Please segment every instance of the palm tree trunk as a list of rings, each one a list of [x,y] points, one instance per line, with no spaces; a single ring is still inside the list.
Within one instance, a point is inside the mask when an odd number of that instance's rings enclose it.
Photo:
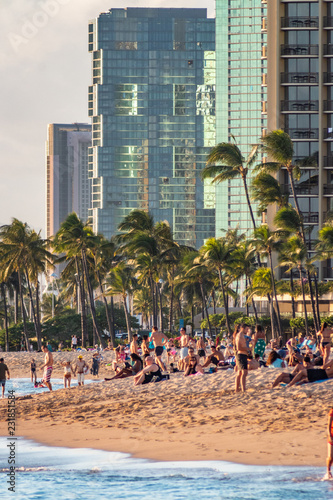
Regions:
[[[192,303],[191,308],[191,319],[192,329],[192,333],[194,330],[194,306]]]
[[[114,318],[112,313],[110,318],[110,315],[106,298],[104,293],[100,272],[97,270],[96,272],[100,288],[100,292],[103,298],[103,300],[105,308],[107,321],[109,330],[112,347],[115,347],[116,343],[115,341],[114,322]]]
[[[320,316],[319,303],[319,298],[318,287],[317,276],[315,272],[314,275],[315,293],[316,301],[317,317],[320,328],[321,322]]]
[[[37,339],[37,343],[38,342],[39,336],[36,314],[34,304],[32,292],[31,285],[30,281],[27,266],[26,268],[26,264],[24,267],[26,279],[27,281],[30,304],[35,331]]]
[[[174,294],[173,289],[174,291],[174,286],[172,282],[170,290],[170,299],[169,316],[169,331],[171,334],[172,330],[173,310],[173,306]]]
[[[41,340],[41,329],[40,316],[40,312],[39,289],[39,282],[37,278],[36,283],[36,313],[37,327],[38,333],[37,338],[38,350],[42,349],[41,348],[42,343]]]
[[[295,307],[295,303],[294,296],[293,297],[294,289],[293,280],[292,269],[290,272],[290,283],[291,293],[292,311],[292,318],[295,319],[296,315]],[[293,327],[292,330],[292,335],[294,338],[295,334],[295,327]]]
[[[160,325],[160,330],[162,333],[164,332],[163,327],[163,318],[162,301],[162,296],[159,284],[157,282],[157,289],[159,301],[159,307]]]
[[[256,322],[256,324],[259,324],[258,314],[257,311],[254,299],[252,298],[251,300],[254,313]],[[252,282],[250,277],[248,277],[248,279],[250,287],[252,287]]]
[[[279,335],[280,336],[282,337],[281,325],[281,321],[279,305],[276,292],[274,274],[272,261],[272,257],[271,253],[269,253],[269,257],[271,274],[272,288],[275,301],[276,305],[277,315],[277,323]]]
[[[300,277],[301,285],[303,300],[304,313],[305,321],[305,325],[306,335],[308,335],[308,323],[307,312],[305,295],[304,286],[302,275],[302,270],[300,265],[299,268],[299,273]]]
[[[125,295],[123,295],[123,300],[125,316],[127,328],[128,336],[128,342],[131,342],[132,340],[132,335],[131,324],[128,310],[127,305],[127,296]]]
[[[149,276],[149,280],[152,298],[153,314],[153,326],[155,326],[157,322],[156,302],[155,299],[155,283],[152,277],[153,276]]]
[[[20,272],[18,272],[19,286],[19,293],[21,301],[22,314],[23,322],[23,327],[25,340],[26,346],[27,351],[30,352],[30,346],[27,328],[26,315],[23,296],[22,283],[21,276]]]
[[[5,285],[2,281],[1,286],[1,291],[3,298],[4,308],[5,332],[5,351],[8,352],[9,352],[9,340],[8,321],[8,314],[7,307],[6,294]]]
[[[213,313],[216,314],[216,302],[215,291],[216,290],[212,289],[212,294],[211,292],[213,304]]]
[[[316,331],[316,332],[319,331],[320,327],[320,323],[319,323],[317,318],[317,314],[314,297],[312,284],[312,280],[311,275],[309,270],[307,270],[307,274],[309,286],[310,297],[312,310],[313,314],[314,324]]]
[[[247,300],[246,301],[246,316],[249,317],[249,304]],[[248,280],[246,275],[245,277],[245,286],[246,290],[248,286]]]
[[[15,285],[14,292],[14,321],[16,325],[18,322],[18,318],[19,300],[19,294],[17,289]]]
[[[237,307],[238,299],[238,291],[239,285],[239,281],[237,278],[236,283],[236,287],[235,294],[234,305],[235,309]]]
[[[224,286],[221,269],[219,267],[219,276],[220,284],[222,292],[224,305],[225,311],[226,320],[226,324],[228,335],[232,334],[231,333],[231,331],[229,315],[228,305],[225,292]]]
[[[77,257],[75,257],[76,272],[78,279],[80,297],[81,309],[81,341],[82,347],[85,347],[85,341],[88,335],[87,322],[86,303],[85,296],[84,281],[84,277],[80,275],[79,262]]]
[[[94,301],[93,292],[90,279],[86,256],[84,249],[82,249],[81,252],[82,262],[87,284],[88,292],[90,306],[93,322],[100,345],[101,345],[103,349],[105,346],[104,342],[99,332],[99,327],[97,319],[95,306]]]
[[[212,331],[209,317],[207,303],[204,292],[202,283],[200,283],[200,288],[202,297],[202,301],[204,310],[206,313],[206,315],[208,326],[210,338],[212,338]]]

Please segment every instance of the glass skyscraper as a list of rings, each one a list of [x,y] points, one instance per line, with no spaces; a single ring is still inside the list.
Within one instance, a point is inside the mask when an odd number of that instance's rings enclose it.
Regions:
[[[117,232],[118,225],[132,209],[150,210],[156,220],[167,220],[172,227],[175,239],[181,243],[198,247],[215,233],[215,189],[209,182],[203,183],[199,175],[205,164],[207,155],[216,142],[215,115],[215,20],[207,18],[206,9],[176,9],[129,8],[110,10],[89,23],[89,50],[92,55],[92,84],[89,88],[89,114],[92,118],[92,130],[93,140],[90,155],[90,175],[92,179],[92,209],[93,229],[108,237]]]
[[[216,0],[216,52],[217,94],[216,98],[217,142],[233,142],[233,136],[245,159],[251,151],[253,145],[258,143],[266,128],[266,76],[267,68],[266,39],[267,35],[266,24],[266,1],[258,0]],[[242,180],[226,181],[216,186],[216,236],[224,235],[224,231],[238,226],[242,232],[253,228],[245,198]]]

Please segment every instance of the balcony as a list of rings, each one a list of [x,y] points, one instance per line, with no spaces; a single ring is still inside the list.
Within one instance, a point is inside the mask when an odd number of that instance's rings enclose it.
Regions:
[[[333,101],[331,100],[327,100],[323,102],[323,108],[324,112],[333,112]]]
[[[262,18],[262,24],[261,31],[263,32],[267,32],[267,20],[266,18]]]
[[[324,44],[323,47],[323,55],[329,57],[333,56],[333,44]]]
[[[287,129],[285,130],[289,135],[292,139],[299,140],[314,140],[319,138],[319,130],[317,129],[306,129],[298,128],[296,129]],[[333,132],[332,134],[332,139],[333,137]]]
[[[323,73],[323,80],[324,84],[333,84],[333,73]]]
[[[333,184],[324,184],[323,189],[324,187],[324,195],[333,195]]]
[[[318,112],[319,108],[319,101],[293,101],[283,100],[285,101],[281,101],[281,112],[295,112],[300,113],[304,112],[309,113],[314,112]]]
[[[318,29],[319,23],[319,18],[317,17],[306,17],[299,16],[295,17],[287,17],[281,18],[281,28],[284,29]]]
[[[324,139],[328,140],[332,140],[333,138],[333,128],[331,127],[327,128],[324,128]]]
[[[318,184],[304,183],[300,183],[302,184],[295,185],[295,190],[297,195],[301,195],[310,196],[308,195],[316,196],[320,193],[319,192]],[[283,193],[292,196],[292,192],[291,187],[289,184],[283,184],[281,186]]]
[[[267,57],[267,46],[262,46],[262,54],[261,59],[266,59]]]
[[[333,17],[327,16],[326,15],[323,19],[323,24],[324,28],[333,28]]]
[[[281,73],[281,84],[293,84],[314,85],[318,84],[319,78],[319,77],[318,73]],[[333,79],[332,82],[333,84]]]
[[[315,56],[319,55],[319,49],[318,45],[300,45],[285,44],[281,45],[281,56],[284,57],[307,56],[307,57],[311,56]]]
[[[333,168],[333,156],[327,156],[323,157],[323,166],[326,167]]]
[[[312,212],[311,214],[307,213],[308,214],[303,214],[303,222],[306,224],[318,224],[319,220],[319,213],[316,213]]]
[[[267,86],[267,73],[263,73],[265,74],[262,74],[262,84],[260,85],[264,86]]]
[[[332,279],[333,277],[333,269],[330,267],[323,267],[323,279]]]

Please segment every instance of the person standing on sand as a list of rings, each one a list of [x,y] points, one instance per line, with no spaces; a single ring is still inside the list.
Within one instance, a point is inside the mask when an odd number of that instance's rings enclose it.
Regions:
[[[331,346],[331,336],[333,333],[333,329],[329,328],[327,323],[325,322],[321,325],[321,329],[317,332],[318,345],[319,343],[322,352],[323,358],[323,364],[326,364],[328,361],[330,356]]]
[[[162,360],[163,351],[164,347],[163,347],[167,342],[168,339],[165,337],[163,333],[159,332],[157,327],[155,325],[152,329],[152,333],[150,339],[153,343],[155,348],[155,360],[156,362],[162,370],[163,371],[167,371],[167,369]]]
[[[206,346],[203,337],[199,337],[196,344],[197,352],[199,357],[201,358],[201,357],[205,358],[206,356],[205,347],[206,349]]]
[[[253,344],[254,342],[254,354],[259,354],[259,357],[263,358],[264,352],[265,354],[266,342],[266,336],[264,331],[263,330],[261,325],[257,324],[256,326],[254,338]]]
[[[5,387],[6,379],[6,373],[8,374],[7,379],[8,380],[10,379],[10,375],[9,370],[7,366],[4,362],[4,358],[0,358],[0,383],[2,387],[2,398],[4,398]]]
[[[77,339],[76,335],[73,335],[72,338],[72,343],[71,348],[74,350],[76,350],[77,346]]]
[[[31,380],[32,383],[33,381],[35,385],[37,382],[36,368],[36,364],[34,358],[32,358],[30,366]]]
[[[245,392],[246,388],[246,379],[248,372],[248,348],[245,336],[246,336],[248,330],[248,326],[246,324],[242,324],[240,330],[236,335],[235,339],[236,357],[236,367],[237,373],[235,383],[235,391],[236,393],[240,391]]]
[[[333,408],[332,408],[329,413],[328,418],[328,446],[327,467],[327,472],[325,476],[325,479],[331,479],[332,477],[331,468],[333,461]]]
[[[179,370],[185,370],[185,359],[188,355],[189,335],[186,334],[186,332],[185,328],[181,328],[180,331],[181,336],[180,339],[180,348],[181,346],[180,353]]]
[[[132,341],[130,344],[130,353],[132,354],[134,353],[138,355],[138,345],[137,340],[138,336],[137,334],[133,334]]]
[[[74,370],[75,377],[77,372],[77,376],[78,384],[79,386],[84,385],[84,375],[85,369],[87,366],[86,362],[83,360],[83,356],[79,354],[78,359],[76,362],[76,366]]]
[[[64,377],[63,375],[64,388],[67,388],[67,382],[68,384],[68,388],[70,388],[71,380],[71,378],[72,372],[74,376],[74,374],[70,361],[66,361],[66,362],[61,363],[64,368]]]
[[[41,368],[42,371],[44,368],[44,372],[42,381],[51,392],[52,390],[52,386],[50,381],[52,372],[53,370],[53,365],[54,361],[53,359],[53,355],[48,349],[46,345],[42,345],[42,350],[45,354],[44,364]]]

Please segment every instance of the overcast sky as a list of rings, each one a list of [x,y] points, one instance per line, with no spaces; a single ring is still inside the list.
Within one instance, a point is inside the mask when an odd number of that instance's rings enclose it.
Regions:
[[[208,17],[214,17],[214,0],[147,0],[143,1],[103,0],[0,0],[0,36],[1,105],[0,120],[1,126],[0,141],[1,163],[0,202],[0,224],[8,224],[14,216],[27,223],[36,230],[42,229],[44,236],[45,220],[45,143],[48,123],[90,122],[87,113],[87,88],[90,83],[90,55],[87,50],[87,22],[113,7],[193,7],[208,8]]]

